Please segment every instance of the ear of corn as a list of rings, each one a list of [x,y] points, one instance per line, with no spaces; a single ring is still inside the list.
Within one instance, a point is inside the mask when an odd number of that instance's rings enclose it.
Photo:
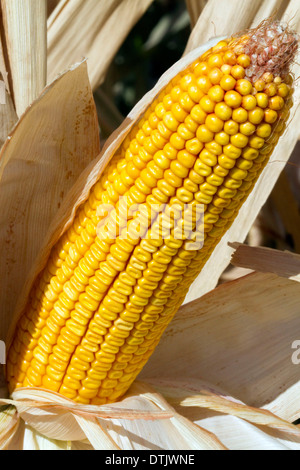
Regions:
[[[259,31],[236,40],[222,41],[173,79],[152,104],[115,155],[77,214],[73,224],[53,249],[47,265],[33,287],[27,307],[18,323],[8,355],[7,375],[10,391],[20,387],[41,387],[58,392],[80,403],[102,404],[118,400],[126,392],[153,352],[167,326],[183,301],[190,286],[199,273],[217,244],[232,223],[263,169],[285,127],[292,101],[292,80],[287,67],[295,52],[295,36],[282,31],[280,26],[266,24]],[[281,62],[277,63],[271,50],[263,60],[255,52],[260,31],[266,41],[285,39],[285,46],[275,51]],[[137,227],[134,218],[127,219],[121,210],[120,199],[125,196],[129,208],[142,203],[144,213],[139,217],[141,234],[136,236]],[[156,214],[153,222],[149,223],[149,212],[162,204],[169,209]],[[198,233],[199,248],[191,250],[189,235]],[[183,220],[180,213],[187,203],[191,209],[188,219]],[[199,203],[203,205],[204,217],[193,211]],[[108,206],[108,218],[98,210]],[[177,236],[183,226],[186,236]],[[163,236],[168,228],[169,237]],[[118,231],[113,237],[114,226]]]

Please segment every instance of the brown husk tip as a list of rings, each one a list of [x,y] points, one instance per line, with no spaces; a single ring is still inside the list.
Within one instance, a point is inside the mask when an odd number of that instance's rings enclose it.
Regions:
[[[230,44],[237,53],[244,53],[250,56],[251,60],[251,64],[246,71],[246,75],[253,83],[260,78],[266,73],[270,73],[283,79],[289,74],[291,67],[295,61],[295,58],[298,51],[299,41],[299,35],[291,29],[289,25],[275,20],[272,17],[265,20],[256,28],[245,31],[239,34],[238,37],[233,38]]]

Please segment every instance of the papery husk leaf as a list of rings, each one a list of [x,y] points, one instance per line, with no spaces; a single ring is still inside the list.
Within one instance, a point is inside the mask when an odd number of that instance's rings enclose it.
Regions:
[[[159,409],[167,411],[172,414],[172,418],[165,420],[157,420],[152,422],[115,420],[109,421],[100,419],[101,423],[120,447],[125,450],[193,450],[197,449],[224,450],[225,448],[221,442],[211,433],[193,423],[177,413],[166,401],[163,396],[156,392],[149,385],[136,381],[130,389],[121,403],[129,407],[150,411]]]
[[[285,0],[264,0],[259,7],[255,16],[251,24],[251,27],[255,27],[267,18],[271,17],[275,20],[280,20],[280,19],[284,20],[285,9],[286,9],[290,2]]]
[[[21,450],[49,451],[68,450],[70,449],[70,444],[66,441],[60,441],[53,439],[49,439],[32,429],[27,425],[25,426],[24,441],[24,445]]]
[[[221,38],[214,38],[214,39],[197,49],[193,51],[171,67],[161,78],[155,87],[143,97],[130,113],[119,128],[110,136],[100,154],[82,173],[72,188],[67,195],[60,209],[53,220],[48,232],[46,238],[30,273],[26,278],[26,282],[22,293],[19,298],[14,317],[10,323],[10,332],[7,339],[7,350],[9,347],[12,333],[14,332],[15,325],[25,306],[32,286],[36,278],[44,267],[46,263],[52,248],[62,235],[73,222],[77,208],[87,200],[91,188],[99,179],[104,169],[130,131],[133,126],[144,112],[160,91],[168,84],[170,80],[194,61],[198,57],[218,42]],[[61,190],[65,190],[65,185],[61,183]]]
[[[0,154],[0,195],[1,217],[0,236],[2,243],[0,262],[0,275],[2,284],[0,294],[0,338],[5,339],[15,306],[16,301],[20,298],[22,288],[43,241],[53,217],[62,203],[66,194],[86,166],[97,156],[100,150],[98,122],[94,101],[87,74],[86,63],[81,63],[58,78],[54,83],[47,87],[39,98],[31,106],[22,117],[4,145]]]
[[[4,81],[2,81],[0,76],[0,88],[1,86],[0,93],[0,150],[3,145],[9,134],[12,130],[18,119],[13,103],[11,96],[8,92]],[[0,174],[3,163],[0,158]],[[1,97],[4,97],[3,102]]]
[[[202,11],[208,2],[208,0],[186,0],[186,3],[187,7],[190,17],[191,22],[191,26],[194,27],[197,22],[200,15]]]
[[[205,410],[201,410],[201,418],[199,415],[195,422],[213,433],[231,450],[256,450],[300,450],[299,439],[281,432],[265,427],[257,426],[234,416],[221,414],[216,412]],[[189,419],[195,418],[195,408],[180,408],[181,412],[185,411],[185,415]]]
[[[299,419],[300,413],[299,399],[300,389],[300,384],[298,381],[295,385],[291,386],[270,402],[265,405],[265,408],[273,413],[278,415],[287,420],[291,422],[295,422]],[[299,364],[293,366],[299,368]],[[296,339],[299,340],[299,335]]]
[[[145,422],[159,420],[167,420],[173,417],[173,412],[162,410],[158,408],[153,410],[141,409],[132,409],[125,403],[120,403],[104,406],[80,405],[56,393],[41,389],[25,389],[17,389],[12,395],[11,399],[0,399],[0,404],[7,404],[14,407],[17,411],[19,416],[29,427],[40,435],[48,439],[58,441],[80,441],[88,439],[91,445],[96,449],[115,450],[119,448],[112,438],[102,426],[98,418],[102,420],[114,419],[127,420],[136,422],[140,420]]]
[[[11,92],[8,75],[9,75],[7,69],[9,64],[7,64],[7,51],[4,47],[2,43],[3,39],[0,33],[0,74],[2,78],[4,81],[6,89],[10,94]],[[1,15],[0,17],[0,30],[4,29],[3,28]]]
[[[299,381],[299,371],[292,361],[293,345],[300,327],[299,308],[300,292],[298,283],[272,274],[255,273],[222,285],[203,297],[182,307],[166,330],[160,343],[139,377],[142,381],[162,377],[168,370],[168,376],[186,379],[191,377],[200,378],[225,390],[230,395],[235,397],[250,406],[261,408],[275,400],[284,391],[291,390]],[[277,415],[284,420],[287,414],[300,416],[299,404],[295,400],[282,403]]]
[[[47,0],[1,0],[1,7],[2,11],[5,35],[13,88],[11,92],[13,96],[17,114],[21,116],[25,110],[37,97],[46,85],[47,62],[46,58],[47,50],[47,31],[46,27],[47,11]]]
[[[225,447],[216,439],[214,435],[209,433],[199,426],[196,426],[178,413],[174,413],[174,417],[169,420],[179,432],[188,445],[188,450],[225,450]],[[148,384],[137,383],[136,385],[144,397],[155,404],[163,410],[168,410],[173,411],[173,409],[163,395],[150,388]]]
[[[79,416],[75,416],[75,418],[91,444],[95,450],[121,450],[107,432],[103,428],[100,423],[95,420],[87,420]]]
[[[94,450],[92,446],[90,445],[88,441],[84,442],[85,441],[78,441],[76,442],[72,442],[70,446],[70,450],[85,451],[89,451]]]
[[[247,245],[236,243],[231,244],[231,246],[235,251],[232,257],[231,262],[233,265],[253,270],[264,273],[274,273],[281,277],[300,282],[300,255],[290,252],[284,252],[266,247],[251,247]]]
[[[74,412],[75,414],[90,418],[99,417],[107,419],[112,418],[136,420],[137,419],[150,420],[171,418],[172,414],[157,410],[153,412],[134,410],[120,404],[113,403],[109,405],[95,406],[97,405],[85,405],[79,404],[57,393],[39,388],[19,388],[12,393],[11,400],[5,400],[0,398],[0,403],[8,403],[17,407],[20,413],[29,411],[33,408],[47,409],[53,413],[59,413],[61,410]]]
[[[300,13],[299,4],[298,0],[289,0],[288,5],[287,5],[282,17],[284,21],[289,22],[290,26],[299,32],[300,24]]]
[[[298,438],[300,443],[300,428],[280,418],[267,410],[251,407],[234,398],[227,395],[223,390],[197,379],[181,380],[183,379],[170,380],[164,378],[160,379],[151,380],[151,385],[165,397],[167,401],[180,410],[184,407],[205,408],[225,414],[232,415],[258,425],[281,431]]]
[[[153,0],[112,0],[108,1],[90,0],[61,0],[57,7],[53,12],[48,21],[48,81],[54,80],[55,76],[67,67],[85,57],[88,58],[88,69],[92,88],[96,89],[103,81],[107,70],[113,58],[129,32],[150,5]]]
[[[7,57],[4,52],[4,49],[2,44],[1,33],[0,36],[0,150],[3,145],[8,135],[17,121],[18,118],[15,109],[11,94],[9,81],[7,69]],[[0,18],[0,31],[1,29],[1,16]],[[1,170],[1,159],[0,161],[0,172]]]
[[[0,450],[3,450],[7,448],[14,436],[17,431],[19,424],[19,419],[17,415],[16,408],[12,406],[4,407],[0,407]]]
[[[188,53],[199,45],[213,37],[218,36],[226,36],[230,37],[233,33],[249,28],[254,18],[257,11],[261,5],[261,0],[245,0],[241,2],[240,0],[222,0],[222,3],[218,0],[209,0],[203,10],[190,36],[185,52]]]

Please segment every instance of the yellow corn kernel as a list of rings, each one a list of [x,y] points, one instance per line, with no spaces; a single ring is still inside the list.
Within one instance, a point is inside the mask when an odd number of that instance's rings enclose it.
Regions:
[[[213,101],[217,103],[223,101],[224,95],[224,91],[221,86],[217,85],[213,86],[212,86],[208,92],[208,97]]]
[[[241,108],[234,109],[232,115],[232,120],[238,123],[242,123],[246,122],[248,118],[248,114],[246,110],[244,108],[240,107]]]
[[[237,108],[241,105],[242,101],[242,96],[237,92],[233,90],[227,92],[224,97],[224,100],[227,105],[232,108]]]
[[[205,123],[206,126],[211,132],[216,133],[220,132],[223,128],[224,124],[223,120],[222,120],[215,114],[211,114],[207,116]]]
[[[243,96],[242,101],[242,106],[245,110],[250,111],[256,108],[257,104],[257,101],[255,96],[251,95],[245,95],[247,96]]]
[[[257,105],[261,108],[265,108],[267,107],[269,102],[269,98],[267,94],[265,93],[257,93],[256,95]]]
[[[220,120],[225,121],[229,120],[231,118],[232,114],[232,110],[225,102],[221,102],[216,105],[214,110],[215,114]]]
[[[208,77],[209,79],[213,86],[214,85],[219,85],[220,82],[223,76],[223,74],[220,68],[214,68],[209,72]]]
[[[221,80],[220,82],[220,86],[224,89],[222,90],[226,91],[226,92],[234,89],[236,85],[236,80],[230,75],[224,75]]]

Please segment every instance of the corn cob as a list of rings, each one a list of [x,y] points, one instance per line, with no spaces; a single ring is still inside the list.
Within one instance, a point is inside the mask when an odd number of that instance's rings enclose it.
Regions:
[[[6,372],[10,391],[20,387],[41,387],[57,392],[80,403],[104,404],[115,401],[124,395],[153,352],[163,332],[182,303],[191,284],[198,275],[214,249],[237,215],[241,206],[253,188],[286,125],[292,103],[293,80],[288,70],[297,50],[297,37],[284,26],[267,21],[257,29],[227,40],[221,41],[173,79],[154,101],[130,133],[90,192],[88,200],[78,209],[74,222],[53,249],[46,266],[33,286],[27,306],[17,325],[8,354]],[[135,226],[120,214],[120,199],[125,195],[129,206],[142,203],[145,211],[141,224],[144,236],[134,237]],[[197,228],[202,236],[198,250],[190,249],[188,236],[178,237],[177,230],[184,225],[190,235]],[[186,203],[195,208],[197,204],[203,204],[204,214],[199,227],[199,217],[192,211],[188,220],[181,220],[180,211]],[[165,213],[157,214],[153,224],[149,224],[148,214],[154,206],[164,204],[174,209],[171,216]],[[115,208],[105,218],[98,211],[104,204]],[[171,236],[163,236],[166,226]],[[117,229],[116,237],[112,235],[115,225]]]

